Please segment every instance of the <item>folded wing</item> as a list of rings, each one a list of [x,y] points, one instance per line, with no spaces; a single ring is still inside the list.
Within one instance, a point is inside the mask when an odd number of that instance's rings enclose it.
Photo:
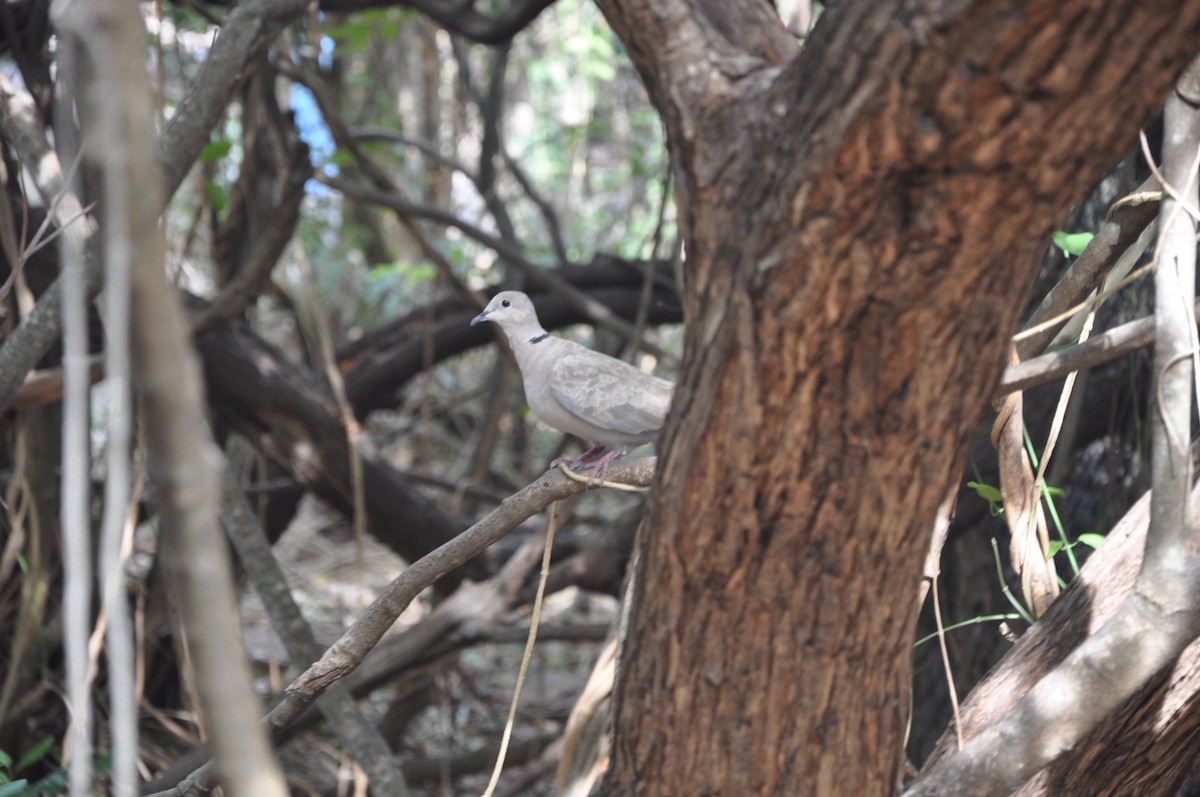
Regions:
[[[591,424],[634,439],[653,435],[661,428],[670,405],[673,389],[672,383],[645,373],[622,361],[579,347],[576,351],[560,358],[550,370],[549,381],[553,396],[571,413]]]

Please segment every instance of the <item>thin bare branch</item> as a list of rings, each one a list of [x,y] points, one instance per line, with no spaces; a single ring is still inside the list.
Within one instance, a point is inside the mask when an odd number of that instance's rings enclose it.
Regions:
[[[1105,223],[1055,286],[1044,298],[1025,325],[1026,329],[1038,326],[1080,303],[1099,286],[1110,269],[1136,241],[1157,214],[1160,187],[1156,178],[1149,178],[1131,195],[1134,199],[1123,199],[1114,204]],[[1042,352],[1054,337],[1062,323],[1034,335],[1021,338],[1017,344],[1018,353],[1023,360]]]
[[[91,793],[93,748],[91,738],[92,710],[88,676],[88,637],[91,623],[92,557],[89,502],[90,482],[90,381],[88,377],[87,302],[88,291],[83,239],[70,234],[62,237],[61,299],[67,310],[63,331],[63,380],[64,384],[61,517],[64,579],[64,640],[68,698],[71,714],[70,797],[82,797]],[[58,71],[60,112],[69,110],[82,50],[77,37],[64,37]],[[27,316],[15,332],[32,328],[26,325],[32,316]],[[13,394],[23,375],[14,378]],[[10,346],[0,349],[0,363]]]
[[[267,46],[285,26],[301,16],[309,4],[304,0],[250,0],[239,4],[228,16],[212,48],[204,69],[188,95],[158,139],[157,149],[160,172],[154,178],[166,188],[160,195],[160,209],[175,192],[198,157],[211,131],[219,121],[250,60]],[[7,407],[24,377],[62,334],[61,285],[56,281],[41,297],[34,309],[0,347],[0,409]],[[94,297],[101,290],[102,276],[98,258],[90,250],[86,257],[85,283],[88,297]]]
[[[233,278],[212,301],[192,315],[193,333],[200,332],[239,313],[255,300],[263,290],[277,261],[294,234],[305,192],[305,185],[313,170],[308,154],[307,146],[299,145],[294,149],[286,174],[280,181],[281,199],[272,210],[268,229],[255,237],[244,264]]]
[[[997,390],[997,396],[1053,381],[1063,377],[1069,373],[1099,366],[1149,345],[1154,339],[1154,317],[1148,316],[1114,328],[1100,335],[1093,336],[1085,342],[1009,366],[1005,370]],[[1200,313],[1200,301],[1193,310]]]
[[[90,52],[94,75],[79,96],[80,116],[90,128],[100,132],[93,155],[102,167],[106,219],[105,258],[132,271],[132,326],[137,379],[143,400],[146,436],[156,488],[162,556],[176,588],[198,689],[227,794],[285,796],[284,782],[263,732],[256,726],[256,697],[242,647],[227,553],[217,534],[215,467],[219,461],[208,427],[203,385],[178,291],[167,279],[159,216],[162,205],[159,168],[153,161],[151,93],[143,55],[146,32],[137,6],[112,0],[90,0],[86,15],[73,8],[61,21]]]
[[[222,514],[226,531],[253,586],[286,648],[290,660],[297,663],[315,661],[324,652],[296,603],[262,529],[240,486],[233,467],[227,467],[222,493]],[[381,794],[404,796],[409,793],[403,775],[394,765],[388,746],[374,726],[365,718],[345,685],[335,683],[317,704],[343,748],[351,753],[367,773],[373,788],[379,789]]]

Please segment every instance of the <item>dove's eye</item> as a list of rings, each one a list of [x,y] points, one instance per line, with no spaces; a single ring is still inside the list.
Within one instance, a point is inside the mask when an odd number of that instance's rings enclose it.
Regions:
[[[503,307],[507,308],[511,306],[511,302],[508,300],[502,300],[501,305]]]

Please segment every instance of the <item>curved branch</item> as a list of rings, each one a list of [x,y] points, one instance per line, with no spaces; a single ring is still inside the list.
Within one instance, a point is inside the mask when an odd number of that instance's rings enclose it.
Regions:
[[[186,98],[159,136],[157,152],[164,185],[164,202],[173,195],[197,159],[234,93],[234,89],[245,77],[247,65],[273,41],[283,28],[300,17],[308,7],[308,0],[247,0],[238,4],[224,21],[198,79],[193,84]]]

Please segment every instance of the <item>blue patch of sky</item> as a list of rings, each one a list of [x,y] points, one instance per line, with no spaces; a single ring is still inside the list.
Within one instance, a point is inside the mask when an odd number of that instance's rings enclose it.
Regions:
[[[301,139],[310,147],[310,157],[315,165],[320,167],[331,176],[336,176],[339,172],[338,166],[327,162],[336,150],[336,144],[322,116],[312,93],[307,87],[299,84],[292,84],[290,92],[290,103]],[[330,37],[322,37],[318,62],[324,68],[331,66],[334,43]],[[309,194],[322,197],[329,196],[331,192],[327,187],[314,180],[309,180],[305,188]]]

